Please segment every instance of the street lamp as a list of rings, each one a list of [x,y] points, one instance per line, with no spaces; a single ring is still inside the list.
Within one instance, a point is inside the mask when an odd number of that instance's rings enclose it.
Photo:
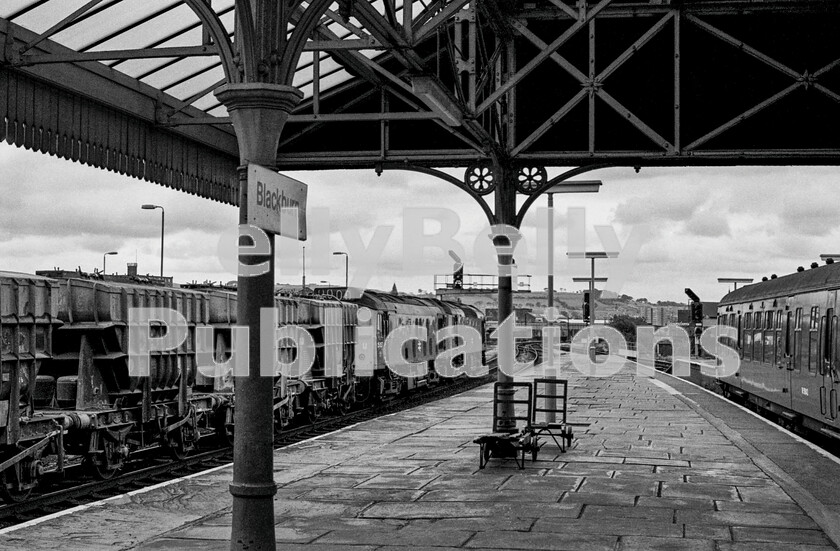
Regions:
[[[102,269],[103,275],[104,275],[106,271],[106,257],[109,255],[116,255],[119,253],[116,251],[110,251],[112,252],[107,252],[103,254],[103,271]]]
[[[548,194],[548,298],[547,307],[553,307],[554,303],[554,278],[553,274],[554,254],[554,227],[553,204],[553,195],[557,193],[597,193],[603,183],[599,180],[589,180],[585,181],[569,181],[556,184],[544,192]]]
[[[554,277],[553,273],[554,263],[554,226],[553,195],[557,193],[597,193],[603,183],[599,180],[588,180],[586,181],[568,181],[556,184],[549,188],[546,192],[548,196],[548,286],[547,308],[554,308]],[[547,394],[551,396],[546,399],[546,423],[552,423],[556,422],[556,385],[551,384],[547,386]],[[551,379],[555,378],[556,368],[547,378]],[[567,333],[570,334],[569,325],[567,317]]]
[[[164,217],[165,215],[163,206],[150,204],[144,204],[140,207],[145,210],[161,209],[161,231],[160,272],[160,276],[163,277],[164,243]]]
[[[734,289],[732,290],[737,290],[738,283],[744,283],[748,284],[753,282],[753,278],[717,278],[718,283],[734,283]]]
[[[349,273],[348,266],[349,268],[349,257],[348,253],[344,252],[333,252],[332,255],[344,255],[345,259],[345,288],[349,288],[349,281],[348,277]]]

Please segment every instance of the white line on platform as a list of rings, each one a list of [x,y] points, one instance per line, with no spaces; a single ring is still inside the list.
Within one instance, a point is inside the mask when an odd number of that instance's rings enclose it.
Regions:
[[[672,387],[657,379],[653,378],[648,379],[651,383],[663,389],[668,393],[672,395],[681,395],[682,393]]]
[[[23,523],[0,529],[0,536],[9,533],[57,518],[96,507],[100,507],[117,502],[128,502],[130,497],[142,494],[187,480],[210,474],[233,466],[233,462],[202,471],[132,491],[93,502],[81,505],[31,520]],[[361,423],[357,423],[292,444],[284,448],[292,448],[357,426]]]
[[[830,453],[813,443],[769,420],[741,405],[731,401],[693,382],[665,372],[657,371],[657,376],[659,374],[674,378],[682,382],[692,385],[701,390],[719,399],[740,409],[779,431],[789,436],[795,440],[803,444],[824,457],[840,465],[840,458]],[[652,382],[658,386],[672,388],[677,394],[681,394],[667,384],[652,378]]]

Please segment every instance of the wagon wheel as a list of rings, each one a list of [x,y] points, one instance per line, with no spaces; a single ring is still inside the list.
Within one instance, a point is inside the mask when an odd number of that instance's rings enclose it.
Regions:
[[[165,437],[164,442],[169,451],[170,455],[177,460],[183,460],[194,447],[194,432],[193,427],[186,423],[168,432]]]
[[[279,436],[286,427],[290,424],[291,420],[290,409],[287,403],[274,410],[274,432],[276,436]]]
[[[354,386],[354,399],[357,404],[367,404],[368,401],[372,399],[372,391],[373,387],[372,382],[372,377],[362,377],[357,380]]]
[[[519,192],[525,194],[530,195],[547,182],[547,172],[545,168],[541,166],[524,166],[519,169],[516,183],[516,187]]]
[[[322,416],[323,412],[323,408],[320,402],[312,403],[307,405],[304,411],[304,420],[310,424],[313,424]]]
[[[84,462],[89,472],[96,478],[100,480],[107,480],[113,477],[122,465],[120,454],[119,444],[99,433],[97,447],[98,452],[89,455],[85,458]]]
[[[336,408],[340,415],[346,415],[350,412],[351,408],[351,404],[349,401],[342,398],[338,398],[335,402]]]
[[[28,499],[34,489],[38,484],[42,466],[39,458],[27,458],[17,464],[7,468],[0,475],[0,499],[10,503],[19,503]]]
[[[485,195],[494,191],[496,186],[491,166],[487,163],[473,163],[466,170],[464,179],[466,184],[471,190],[480,195]]]
[[[233,413],[231,406],[223,406],[223,408],[218,411],[215,423],[215,438],[219,445],[223,447],[233,447],[234,437]]]

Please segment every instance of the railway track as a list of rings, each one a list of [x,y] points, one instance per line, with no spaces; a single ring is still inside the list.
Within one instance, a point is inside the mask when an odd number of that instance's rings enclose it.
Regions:
[[[104,480],[60,481],[22,502],[0,505],[0,529],[16,525],[78,506],[98,501],[231,463],[233,459],[233,448],[227,447],[199,452],[180,460],[171,460],[159,458],[135,460],[131,469]],[[458,379],[446,384],[437,385],[409,396],[387,401],[371,407],[351,412],[343,416],[327,417],[310,424],[286,428],[275,435],[275,449],[280,449],[301,441],[331,432],[354,424],[444,398],[472,389],[495,380],[495,358],[487,362],[491,365],[489,374],[483,377]]]

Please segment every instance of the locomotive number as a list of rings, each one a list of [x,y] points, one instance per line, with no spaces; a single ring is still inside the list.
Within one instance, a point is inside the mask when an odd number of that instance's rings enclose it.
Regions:
[[[805,396],[809,396],[809,392],[808,388],[804,387],[801,387],[801,394]]]

